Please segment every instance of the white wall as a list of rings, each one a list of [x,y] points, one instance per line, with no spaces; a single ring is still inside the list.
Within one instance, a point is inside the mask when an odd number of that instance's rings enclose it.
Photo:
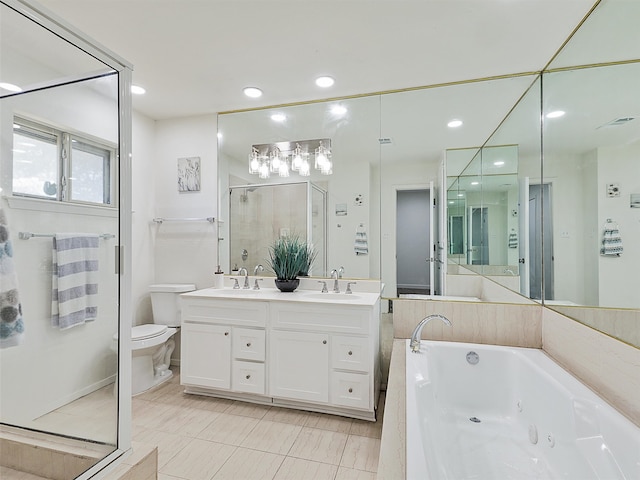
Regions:
[[[640,194],[640,166],[638,162],[640,155],[640,141],[632,145],[597,149],[598,169],[598,183],[597,188],[599,239],[602,235],[602,227],[608,218],[612,219],[619,227],[624,250],[620,257],[597,256],[599,267],[599,298],[600,306],[626,308],[638,308],[638,292],[640,261],[640,209],[630,207],[630,193]],[[606,186],[610,183],[618,183],[622,192],[619,197],[607,197]]]

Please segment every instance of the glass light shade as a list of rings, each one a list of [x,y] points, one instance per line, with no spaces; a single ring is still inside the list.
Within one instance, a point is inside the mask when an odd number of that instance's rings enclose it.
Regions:
[[[285,160],[280,162],[280,164],[278,172],[280,177],[289,177],[290,173],[288,162]]]
[[[303,161],[300,168],[299,173],[302,176],[310,176],[310,166],[308,162],[309,161]]]
[[[299,171],[301,166],[303,162],[303,157],[299,154],[295,154],[293,158],[292,157],[291,169],[294,171]]]
[[[254,174],[255,174],[259,172],[260,164],[258,157],[256,153],[253,153],[249,155],[249,173]]]
[[[270,177],[269,165],[265,162],[260,165],[258,175],[259,173],[259,178],[265,179]]]
[[[332,162],[328,160],[320,167],[321,174],[326,175],[331,175],[332,173]]]

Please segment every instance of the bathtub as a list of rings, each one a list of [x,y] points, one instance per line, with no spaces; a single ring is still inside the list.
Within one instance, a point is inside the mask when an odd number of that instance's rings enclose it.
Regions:
[[[406,359],[407,479],[455,480],[470,479],[504,480],[549,479],[584,480],[589,479],[640,479],[640,429],[548,357],[543,350],[462,343],[422,341],[420,353],[411,353],[407,340]]]

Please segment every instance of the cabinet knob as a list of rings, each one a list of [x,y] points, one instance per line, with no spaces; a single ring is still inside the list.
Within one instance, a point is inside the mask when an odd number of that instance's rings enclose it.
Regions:
[[[351,350],[349,352],[348,350],[348,355],[351,356],[353,354]]]
[[[250,379],[251,375],[248,374],[248,376],[247,374],[245,378],[248,380]]]
[[[224,335],[227,336],[229,335],[229,332],[225,332]]]
[[[348,390],[349,393],[352,393],[353,391],[352,387],[351,389],[350,387]]]
[[[327,340],[323,340],[323,344],[327,344]]]
[[[251,342],[249,342],[245,345],[248,347],[251,347]]]

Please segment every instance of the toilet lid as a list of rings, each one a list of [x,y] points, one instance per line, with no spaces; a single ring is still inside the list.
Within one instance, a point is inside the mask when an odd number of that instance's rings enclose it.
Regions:
[[[132,327],[132,340],[142,340],[155,337],[161,335],[169,328],[165,325],[153,324],[144,324],[142,325]]]

